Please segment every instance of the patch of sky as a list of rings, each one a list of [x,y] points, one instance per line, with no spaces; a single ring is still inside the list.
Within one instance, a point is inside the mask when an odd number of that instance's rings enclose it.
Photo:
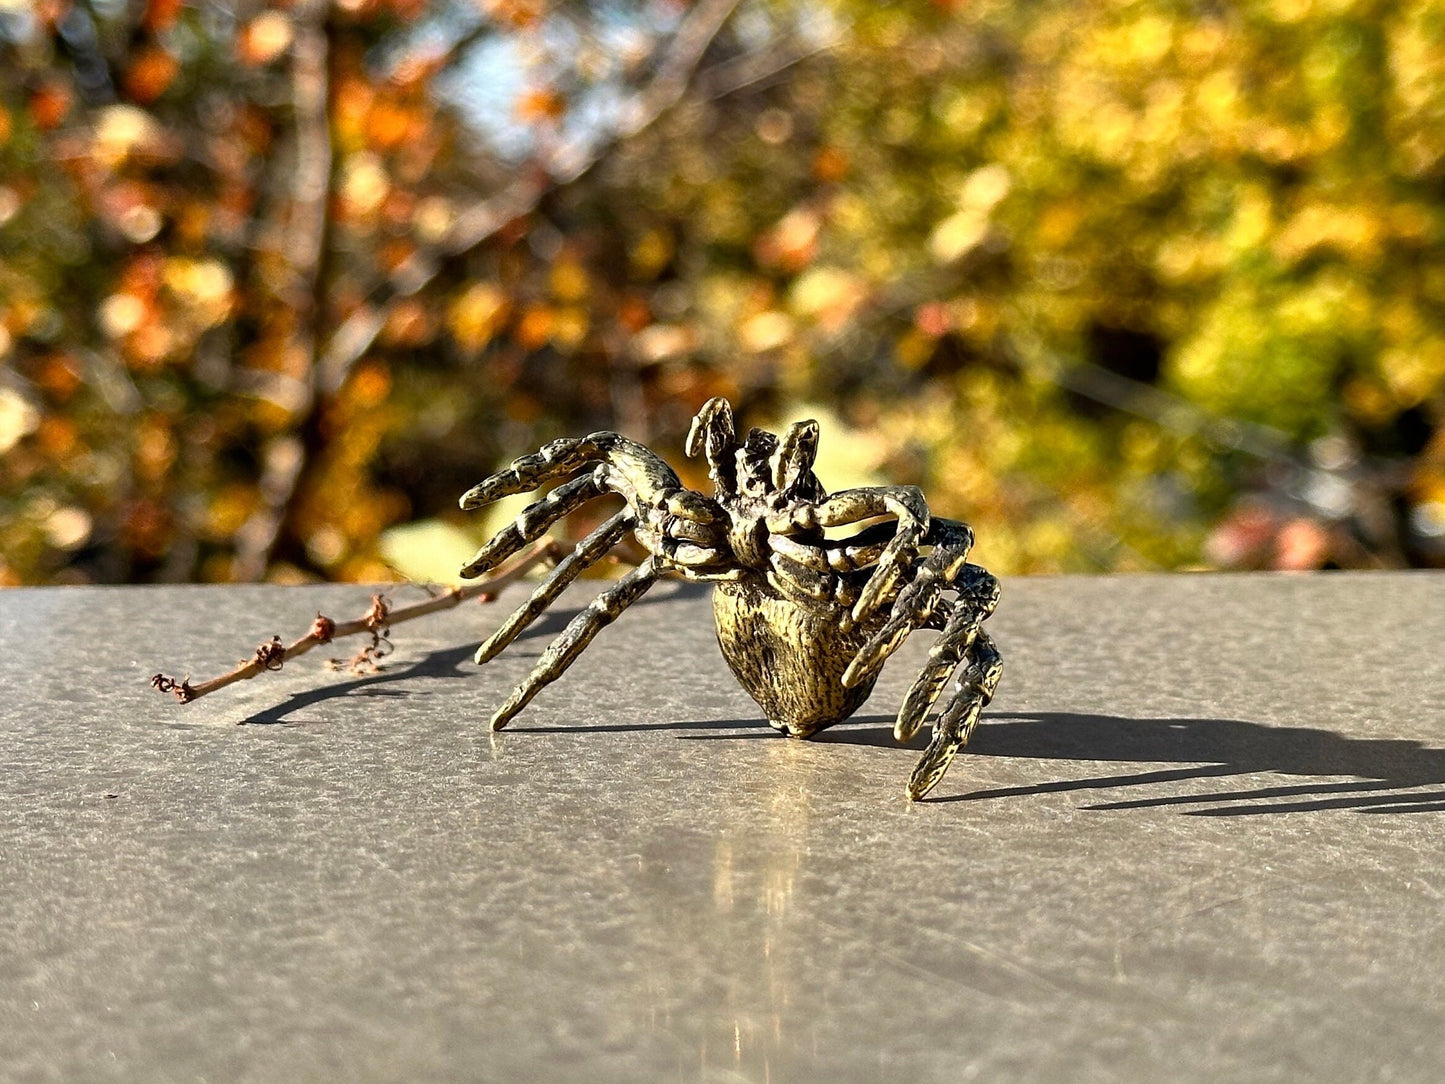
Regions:
[[[548,86],[565,94],[568,106],[559,132],[548,133],[549,141],[566,147],[569,153],[555,167],[564,175],[573,162],[589,159],[594,146],[610,137],[633,85],[628,81],[680,21],[679,10],[671,4],[597,3],[578,10],[562,8],[551,13],[536,31],[519,34],[501,29],[481,36],[436,84],[436,93],[457,112],[486,150],[507,162],[521,162],[542,150],[538,126],[518,118],[517,105],[524,93]],[[476,22],[446,9],[415,31],[408,46],[444,49],[477,29]]]
[[[456,111],[483,151],[511,165],[542,155],[552,155],[551,172],[562,181],[593,157],[597,145],[608,140],[625,120],[627,105],[653,72],[653,59],[680,25],[688,9],[667,0],[602,0],[590,4],[555,7],[537,28],[518,32],[503,25],[488,26],[472,3],[443,3],[410,30],[404,40],[374,60],[383,71],[402,56],[449,52],[460,40],[475,39],[434,85],[435,94]],[[730,35],[743,52],[761,51],[787,35],[813,48],[837,39],[838,19],[819,5],[803,4],[781,15],[766,3],[744,4],[731,20]],[[524,95],[545,87],[564,95],[567,107],[556,130],[519,116],[518,105]]]
[[[29,7],[6,0],[0,0],[0,40],[20,45],[31,44],[39,38],[39,23],[35,13]]]

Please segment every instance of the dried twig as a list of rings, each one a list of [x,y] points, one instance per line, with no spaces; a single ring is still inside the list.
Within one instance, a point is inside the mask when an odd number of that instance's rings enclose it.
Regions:
[[[371,607],[361,619],[370,635],[370,641],[349,659],[331,659],[327,666],[334,670],[346,670],[358,674],[375,672],[383,668],[379,660],[392,653],[394,647],[389,638],[390,630],[391,602],[385,595],[376,594],[371,597]],[[428,595],[433,599],[440,597],[436,592],[428,590]]]
[[[533,544],[503,573],[464,587],[453,587],[415,605],[393,610],[382,595],[373,595],[369,610],[362,617],[339,623],[319,613],[306,635],[286,646],[278,635],[257,647],[251,658],[241,662],[230,672],[194,685],[187,678],[179,681],[164,674],[155,674],[150,680],[151,687],[174,695],[180,703],[187,703],[234,683],[268,671],[279,671],[285,662],[334,639],[364,633],[370,634],[373,640],[352,660],[373,663],[381,655],[391,626],[456,606],[473,598],[489,602],[506,586],[522,577],[535,566],[556,561],[563,548],[549,536]]]

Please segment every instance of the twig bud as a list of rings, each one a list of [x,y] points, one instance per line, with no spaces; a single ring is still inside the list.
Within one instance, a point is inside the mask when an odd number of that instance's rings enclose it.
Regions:
[[[255,664],[265,670],[274,671],[281,669],[285,659],[286,649],[279,635],[273,635],[273,639],[256,647],[254,659]]]

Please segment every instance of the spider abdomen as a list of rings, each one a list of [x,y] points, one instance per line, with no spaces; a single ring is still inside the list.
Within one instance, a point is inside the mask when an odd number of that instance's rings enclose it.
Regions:
[[[864,703],[872,691],[876,676],[847,688],[841,678],[848,665],[875,629],[874,621],[841,632],[838,612],[824,604],[808,607],[777,593],[762,579],[750,576],[734,581],[718,583],[713,593],[713,606],[717,636],[722,653],[738,681],[763,710],[771,726],[793,736],[806,737],[848,717]]]

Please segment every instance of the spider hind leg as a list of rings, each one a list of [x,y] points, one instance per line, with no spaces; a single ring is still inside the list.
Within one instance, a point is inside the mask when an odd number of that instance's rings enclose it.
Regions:
[[[984,576],[989,575],[977,566],[967,566],[966,558],[973,541],[972,531],[966,524],[944,519],[935,519],[923,541],[934,549],[915,569],[911,578],[896,594],[887,620],[856,656],[843,678],[845,684],[861,680],[864,674],[875,673],[902,644],[911,632],[929,625],[937,608],[944,602],[943,591],[960,585],[957,581],[971,569]]]

